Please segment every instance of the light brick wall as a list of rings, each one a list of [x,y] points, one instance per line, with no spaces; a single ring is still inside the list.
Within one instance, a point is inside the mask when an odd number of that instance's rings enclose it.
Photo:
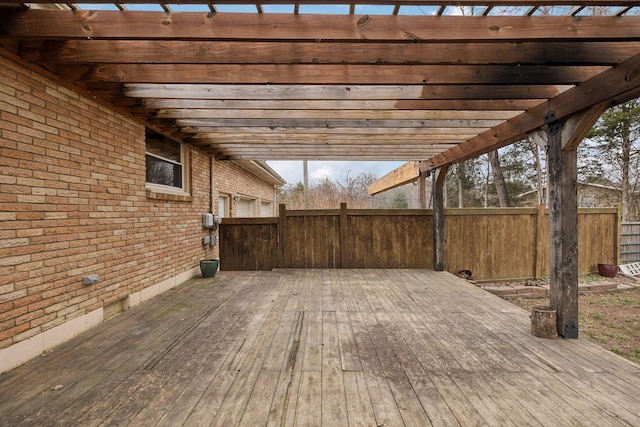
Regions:
[[[0,56],[0,350],[124,298],[133,293],[181,274],[197,266],[199,259],[215,257],[212,248],[202,248],[201,238],[209,233],[201,226],[201,215],[209,210],[209,157],[197,149],[191,149],[192,177],[192,197],[166,197],[145,192],[145,146],[143,126],[83,96]],[[82,276],[100,274],[100,282],[86,287],[82,283]]]
[[[226,194],[232,197],[236,195],[247,196],[253,197],[257,199],[257,207],[256,216],[260,216],[260,205],[261,201],[270,202],[275,206],[274,193],[274,186],[249,173],[235,163],[227,161],[216,161],[214,165],[214,171],[215,175],[214,179],[216,190],[216,197],[214,210],[217,214],[218,207],[217,198],[219,194]],[[236,203],[231,199],[230,203],[231,217],[236,217]]]

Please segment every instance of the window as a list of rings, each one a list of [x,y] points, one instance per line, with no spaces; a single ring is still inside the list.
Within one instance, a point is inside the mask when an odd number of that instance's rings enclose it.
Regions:
[[[148,130],[146,141],[146,177],[147,187],[155,191],[159,192],[183,194],[188,192],[187,180],[187,149],[185,145]]]
[[[255,209],[256,201],[255,199],[238,196],[236,196],[237,201],[236,202],[236,209],[237,217],[255,217]]]
[[[261,216],[264,217],[272,217],[274,216],[273,207],[273,203],[270,201],[261,201]]]
[[[230,199],[229,195],[226,195],[220,194],[219,197],[218,216],[221,218],[226,218],[230,217],[230,211],[229,207],[230,207],[229,201]]]

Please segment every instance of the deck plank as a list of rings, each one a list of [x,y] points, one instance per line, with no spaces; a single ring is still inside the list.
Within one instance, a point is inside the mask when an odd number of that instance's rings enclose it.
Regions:
[[[376,425],[370,396],[366,381],[365,374],[361,371],[344,371],[344,379],[345,393],[348,417],[348,425],[356,427],[367,427]]]
[[[322,414],[321,410],[322,398],[322,375],[320,371],[302,371],[301,376],[299,394],[296,407],[295,416],[295,426],[322,426]]]
[[[248,425],[286,426],[457,425],[553,426],[574,425],[640,425],[640,367],[585,340],[546,340],[531,336],[528,313],[448,273],[422,270],[312,270],[292,269],[267,272],[221,272],[213,279],[194,279],[91,330],[37,359],[0,376],[0,426],[81,425],[209,426]],[[65,385],[61,390],[50,390],[56,383]]]
[[[322,317],[323,344],[322,351],[322,390],[321,394],[322,406],[322,426],[335,426],[348,425],[346,402],[344,386],[343,373],[341,362],[337,323],[336,316],[334,311],[324,311]]]
[[[387,380],[377,355],[376,349],[368,330],[367,326],[362,316],[366,313],[352,312],[350,316],[352,326],[356,340],[356,344],[360,357],[368,388],[372,406],[377,425],[404,425],[403,421]],[[372,315],[369,311],[368,315]]]

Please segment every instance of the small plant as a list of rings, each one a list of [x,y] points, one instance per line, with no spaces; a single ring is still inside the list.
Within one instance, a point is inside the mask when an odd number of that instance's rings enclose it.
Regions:
[[[583,276],[578,277],[581,282],[588,283],[600,280],[602,277],[598,274],[587,274]]]
[[[611,349],[612,352],[617,354],[620,355],[624,355],[624,351],[621,349],[617,347],[615,347]]]
[[[591,316],[595,319],[599,320],[603,318],[602,314],[601,314],[598,312],[593,312]]]

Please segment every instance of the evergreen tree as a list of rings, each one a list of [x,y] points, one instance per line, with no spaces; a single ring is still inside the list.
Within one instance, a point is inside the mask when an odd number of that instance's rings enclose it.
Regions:
[[[583,151],[586,155],[580,170],[582,176],[592,182],[602,182],[606,180],[610,184],[617,186],[621,192],[622,216],[625,221],[640,217],[639,197],[640,193],[640,100],[637,99],[611,108],[604,112],[587,137]]]

